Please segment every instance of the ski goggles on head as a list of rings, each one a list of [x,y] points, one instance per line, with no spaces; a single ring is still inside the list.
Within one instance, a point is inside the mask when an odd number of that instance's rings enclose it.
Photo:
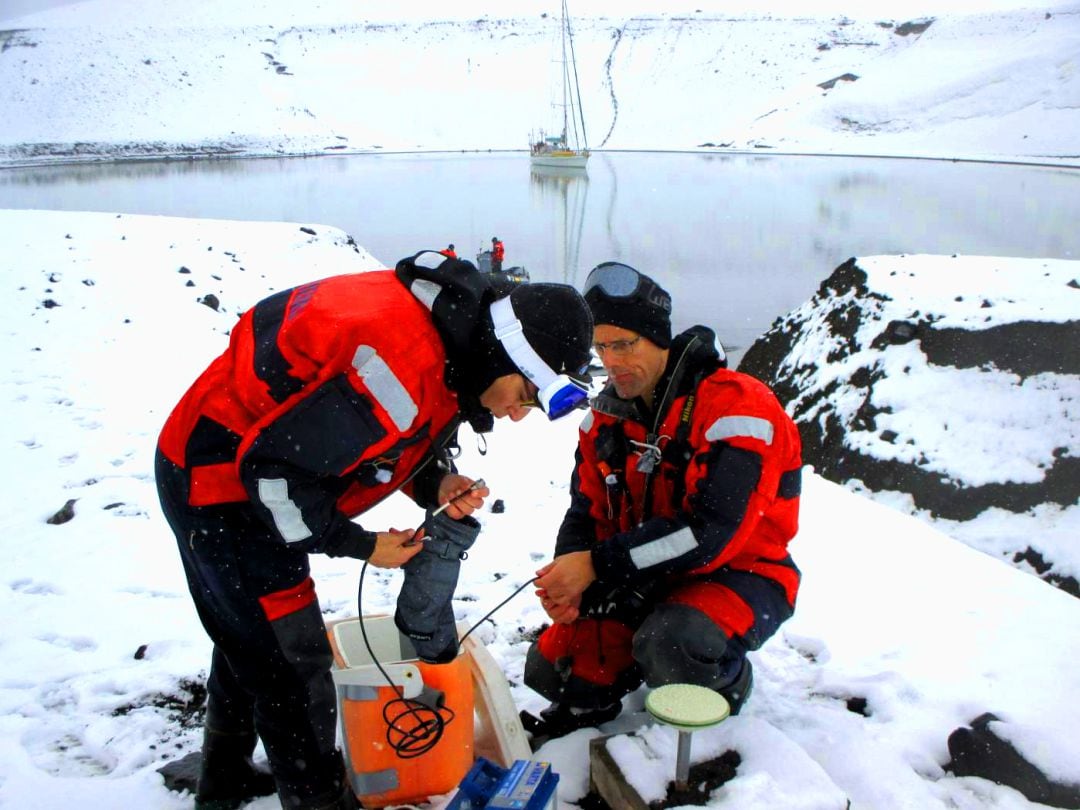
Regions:
[[[587,277],[582,293],[587,300],[592,296],[601,296],[608,299],[621,300],[639,300],[647,302],[670,313],[672,308],[670,296],[650,279],[628,265],[618,262],[605,262],[595,267]]]
[[[490,310],[496,336],[520,372],[537,388],[536,405],[552,420],[558,419],[587,403],[589,391],[584,383],[564,373],[555,373],[528,342],[508,296],[494,302]]]

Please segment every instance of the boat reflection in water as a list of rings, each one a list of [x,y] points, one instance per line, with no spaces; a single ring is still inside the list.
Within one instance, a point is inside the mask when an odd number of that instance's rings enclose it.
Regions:
[[[553,244],[557,246],[555,257],[556,266],[553,270],[552,278],[578,287],[578,276],[584,279],[586,269],[578,267],[584,223],[589,179],[586,168],[565,164],[553,166],[534,163],[530,168],[530,183],[534,199],[547,209],[554,201],[553,215],[554,231],[552,235]]]

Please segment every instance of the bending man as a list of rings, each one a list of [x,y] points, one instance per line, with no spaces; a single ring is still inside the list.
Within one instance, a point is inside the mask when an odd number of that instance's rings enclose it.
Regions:
[[[238,807],[243,799],[275,791],[287,810],[355,807],[336,740],[336,700],[330,672],[332,657],[308,562],[309,553],[356,558],[385,569],[403,566],[424,547],[409,530],[370,531],[351,521],[399,488],[429,510],[465,492],[474,480],[457,473],[450,459],[463,418],[479,432],[490,430],[494,418],[522,419],[535,401],[554,419],[584,402],[584,389],[572,378],[588,366],[591,317],[579,293],[563,284],[522,285],[501,298],[490,280],[468,263],[424,251],[388,270],[331,277],[272,295],[243,315],[232,331],[229,346],[194,383],[170,415],[159,438],[155,471],[163,510],[176,537],[195,607],[214,646],[209,679],[202,766],[196,799],[198,808]],[[453,502],[441,516],[465,522],[489,492],[483,486]],[[263,741],[273,773],[272,784],[250,766],[257,734]]]

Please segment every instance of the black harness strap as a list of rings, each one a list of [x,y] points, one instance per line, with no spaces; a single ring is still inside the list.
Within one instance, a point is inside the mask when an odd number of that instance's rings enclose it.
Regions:
[[[295,291],[288,289],[275,294],[255,305],[252,315],[252,329],[254,342],[253,365],[254,374],[267,385],[270,396],[278,403],[284,402],[288,397],[302,389],[304,385],[303,381],[291,375],[291,365],[278,347],[277,338],[285,320],[290,298]]]
[[[621,513],[624,499],[631,511],[633,506],[625,478],[625,471],[628,453],[628,445],[622,422],[618,421],[609,426],[603,426],[599,429],[596,444],[597,457],[608,469],[603,471],[610,518],[617,521]]]
[[[691,449],[689,438],[694,407],[696,403],[696,390],[701,377],[695,381],[694,389],[688,396],[682,408],[674,439],[665,447],[665,459],[675,467],[672,502],[676,509],[686,495],[686,484],[685,480],[686,470],[691,457]]]
[[[780,477],[777,495],[783,499],[792,499],[800,496],[801,492],[801,468],[797,468],[784,472]]]

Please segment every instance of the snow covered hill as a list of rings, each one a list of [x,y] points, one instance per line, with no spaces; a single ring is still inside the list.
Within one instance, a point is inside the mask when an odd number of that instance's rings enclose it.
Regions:
[[[811,300],[779,320],[745,355],[739,368],[769,382],[800,425],[805,459],[818,473],[925,519],[972,546],[1038,575],[1080,597],[1080,462],[1076,455],[1080,432],[1080,262],[982,257],[885,256],[850,259],[830,276]]]
[[[531,132],[550,125],[557,4],[520,0],[499,7],[422,15],[407,2],[398,15],[338,1],[302,10],[280,0],[230,15],[201,0],[167,16],[126,0],[92,1],[6,22],[0,34],[0,161],[11,163],[126,157],[315,154],[361,151],[525,149]],[[578,75],[591,146],[607,149],[765,149],[785,151],[1080,161],[1080,3],[1053,2],[1036,7],[959,11],[955,2],[920,17],[896,17],[905,4],[887,5],[857,17],[754,11],[710,0],[694,7],[647,11],[640,3],[601,9],[582,2],[574,22]]]

